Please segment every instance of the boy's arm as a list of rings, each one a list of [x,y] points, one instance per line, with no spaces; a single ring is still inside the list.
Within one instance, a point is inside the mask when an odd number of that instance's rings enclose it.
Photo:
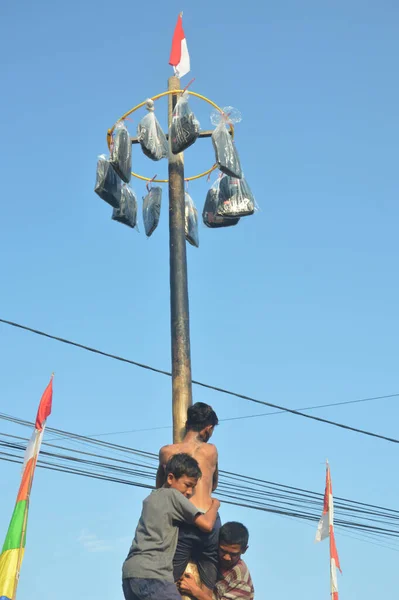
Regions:
[[[197,600],[209,600],[212,598],[212,594],[210,590],[205,591],[199,586],[197,584],[192,574],[185,574],[178,583],[179,591],[185,593],[183,592],[188,592],[191,596]]]
[[[156,475],[156,488],[158,489],[162,487],[166,481],[165,474],[166,455],[164,447],[160,449],[159,456],[159,464],[158,469]]]
[[[200,529],[205,532],[210,533],[213,529],[217,516],[218,510],[220,506],[220,501],[212,497],[212,502],[211,506],[206,513],[197,515],[194,520],[194,524]]]
[[[213,475],[212,490],[213,493],[216,489],[218,485],[219,472],[218,469],[218,463],[216,463],[216,467]]]
[[[212,444],[205,444],[208,452],[208,459],[210,464],[214,465],[214,469],[212,481],[212,493],[216,490],[218,483],[219,474],[218,467],[218,452],[216,446]]]
[[[165,470],[163,465],[161,464],[160,464],[157,471],[156,476],[156,488],[158,489],[162,487],[164,485],[165,481]]]

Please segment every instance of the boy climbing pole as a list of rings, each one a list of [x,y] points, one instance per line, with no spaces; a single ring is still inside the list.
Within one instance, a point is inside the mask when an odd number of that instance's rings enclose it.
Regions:
[[[122,575],[124,596],[126,600],[182,600],[174,582],[172,561],[175,552],[178,534],[178,524],[189,523],[203,532],[212,532],[220,503],[217,499],[212,499],[208,510],[204,513],[200,511],[189,501],[201,476],[201,471],[197,461],[188,454],[180,453],[171,457],[165,468],[165,482],[161,488],[153,491],[143,502],[143,509],[128,556],[123,565]]]
[[[210,405],[199,402],[188,408],[187,412],[186,431],[185,436],[181,443],[173,444],[162,447],[159,453],[159,465],[156,480],[156,487],[160,488],[165,483],[165,466],[170,457],[178,453],[187,453],[198,461],[202,475],[190,500],[199,511],[204,512],[208,510],[212,504],[211,494],[216,489],[218,481],[218,456],[216,446],[208,443],[218,422],[217,415]],[[190,560],[196,561],[201,581],[207,588],[206,592],[210,597],[217,581],[218,553],[218,532],[221,526],[219,514],[212,530],[208,534],[189,524],[182,524],[179,528],[179,534],[177,547],[173,563],[174,578],[177,582],[182,576]]]

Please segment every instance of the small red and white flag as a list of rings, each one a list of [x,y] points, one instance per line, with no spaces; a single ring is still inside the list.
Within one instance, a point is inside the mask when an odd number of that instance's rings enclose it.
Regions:
[[[178,18],[173,37],[169,64],[174,67],[175,75],[180,78],[187,74],[190,70],[190,59],[188,51],[187,44],[183,28],[182,19],[182,14],[181,12]]]
[[[336,571],[337,567],[342,573],[341,569],[335,541],[334,530],[334,509],[332,487],[329,465],[327,461],[326,470],[326,483],[324,499],[323,513],[318,525],[318,528],[316,533],[315,542],[319,542],[329,537],[330,543],[330,576],[331,600],[338,600],[338,592],[337,575]]]

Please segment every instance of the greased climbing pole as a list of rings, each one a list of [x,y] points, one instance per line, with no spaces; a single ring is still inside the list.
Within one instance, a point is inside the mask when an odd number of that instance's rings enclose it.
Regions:
[[[188,407],[192,404],[191,364],[190,343],[189,312],[188,285],[185,231],[185,210],[184,181],[191,181],[208,175],[217,168],[217,163],[204,172],[193,176],[185,177],[184,172],[184,152],[176,155],[172,153],[170,133],[173,110],[179,97],[185,90],[180,89],[180,78],[173,76],[168,79],[168,90],[151,98],[154,101],[168,95],[168,116],[169,138],[168,179],[155,179],[132,172],[132,176],[148,182],[168,183],[169,189],[169,232],[171,331],[172,385],[173,443],[182,441]],[[223,110],[211,100],[200,94],[186,90],[187,93],[208,103],[223,115]],[[146,105],[147,99],[124,114],[118,121],[126,119],[132,113]],[[107,143],[111,150],[112,136],[116,123],[107,133]],[[204,131],[199,134],[200,139],[211,137],[213,131]],[[231,137],[235,137],[233,124],[229,123]],[[138,138],[131,138],[132,144],[138,144]]]
[[[184,152],[176,155],[171,151],[171,128],[173,111],[179,97],[183,92],[180,86],[180,78],[173,76],[168,79],[168,91],[153,97],[153,101],[168,95],[168,121],[169,135],[168,180],[153,179],[132,172],[132,176],[145,181],[152,181],[162,183],[168,183],[169,191],[169,242],[170,264],[170,304],[171,328],[172,396],[173,431],[173,443],[179,442],[183,439],[188,408],[192,403],[192,387],[189,312],[188,283],[185,228],[185,195],[184,182],[200,178],[208,175],[217,168],[217,163],[203,173],[185,178],[184,173]],[[209,99],[189,90],[189,94],[209,103],[223,115],[222,109]],[[185,571],[191,573],[200,582],[197,568],[194,563],[190,563]],[[123,115],[120,120],[124,119],[147,103],[144,101]],[[107,142],[110,149],[114,126],[107,132]],[[198,136],[203,138],[211,136],[213,131],[202,131]],[[234,127],[230,123],[230,134],[234,138]],[[182,595],[182,599],[190,600],[190,596]],[[132,144],[138,143],[137,138],[132,138]]]

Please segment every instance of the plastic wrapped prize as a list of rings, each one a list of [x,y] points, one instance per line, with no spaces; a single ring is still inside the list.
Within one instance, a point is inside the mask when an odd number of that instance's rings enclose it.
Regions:
[[[135,228],[137,224],[137,200],[135,195],[129,186],[125,185],[122,186],[121,194],[120,207],[113,210],[112,219],[128,226],[128,227]]]
[[[157,227],[159,222],[161,205],[162,193],[162,187],[151,187],[147,195],[143,199],[143,218],[146,236],[149,238]]]
[[[121,196],[121,181],[108,160],[104,154],[98,157],[96,176],[96,182],[94,190],[98,195],[101,198],[110,205],[115,208],[119,208]]]
[[[129,133],[123,121],[119,121],[116,125],[113,134],[113,143],[111,153],[110,161],[117,174],[124,182],[129,183],[131,178],[132,158],[132,146]]]
[[[151,99],[147,100],[146,106],[148,113],[140,122],[138,126],[137,133],[138,140],[145,155],[155,161],[168,157],[169,151],[167,139],[154,113],[154,103]]]
[[[198,213],[193,201],[189,194],[186,191],[185,196],[185,232],[186,240],[192,245],[198,248],[199,246],[198,219]]]
[[[193,144],[198,138],[200,131],[200,125],[189,105],[189,96],[187,92],[184,92],[177,102],[172,115],[171,134],[171,147],[173,154],[177,154],[185,150]]]
[[[220,179],[218,179],[209,190],[207,194],[202,215],[203,223],[210,228],[218,228],[234,226],[239,222],[239,218],[226,218],[223,216],[218,215],[216,211],[219,200],[219,195]]]
[[[230,134],[227,129],[225,120],[221,120],[212,134],[212,142],[214,147],[216,163],[221,171],[227,175],[238,178],[242,178],[242,172],[241,165],[238,153]]]
[[[216,211],[219,216],[230,218],[242,217],[252,215],[255,210],[255,200],[248,184],[245,178],[240,179],[231,177],[226,175],[221,178],[220,183],[219,194]]]

